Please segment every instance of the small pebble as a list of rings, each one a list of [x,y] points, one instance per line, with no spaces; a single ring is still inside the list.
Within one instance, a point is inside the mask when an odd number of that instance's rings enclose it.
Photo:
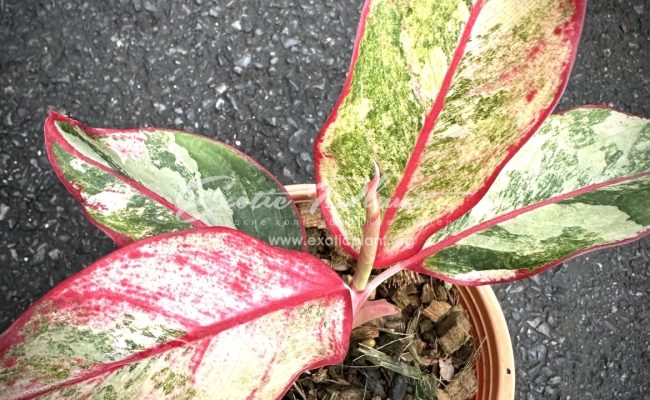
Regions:
[[[5,218],[10,208],[9,206],[3,203],[0,203],[0,221],[3,221]]]
[[[217,18],[219,15],[219,8],[216,6],[212,7],[211,7],[208,13],[209,16],[215,18]]]
[[[540,333],[548,337],[550,337],[550,328],[548,323],[544,322],[537,326],[536,330]]]
[[[235,62],[235,65],[240,67],[244,69],[248,68],[252,60],[252,58],[250,54],[245,54],[239,59]]]
[[[288,49],[295,46],[301,42],[297,39],[293,38],[282,39],[282,44],[285,49]]]
[[[441,379],[449,382],[453,379],[455,372],[453,365],[453,360],[450,358],[444,358],[439,360],[440,374]]]

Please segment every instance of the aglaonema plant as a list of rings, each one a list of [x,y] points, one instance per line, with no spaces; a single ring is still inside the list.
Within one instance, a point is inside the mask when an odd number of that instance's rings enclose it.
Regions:
[[[33,305],[0,337],[0,394],[9,399],[57,398],[279,399],[300,371],[343,361],[352,327],[395,311],[386,301],[368,302],[368,295],[387,278],[405,268],[461,284],[483,284],[523,278],[591,250],[640,238],[650,227],[650,120],[592,105],[549,116],[564,89],[575,57],[585,10],[584,0],[399,1],[368,0],[364,6],[347,83],[315,146],[319,198],[328,227],[359,262],[349,287],[327,265],[303,252],[304,234],[295,208],[278,182],[249,158],[223,144],[188,133],[162,129],[119,130],[93,129],[55,112],[45,122],[46,149],[57,175],[82,206],[89,219],[122,247],[59,285]],[[374,267],[387,269],[368,282]]]

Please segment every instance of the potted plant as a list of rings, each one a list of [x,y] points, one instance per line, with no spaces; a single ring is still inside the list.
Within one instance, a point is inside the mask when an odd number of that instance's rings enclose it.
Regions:
[[[393,2],[375,0],[364,6],[350,73],[343,94],[315,144],[318,192],[327,225],[345,249],[360,260],[350,287],[317,258],[285,248],[301,248],[304,234],[297,213],[276,181],[245,156],[221,144],[186,133],[167,130],[110,130],[90,128],[54,112],[45,124],[47,151],[57,174],[82,204],[89,218],[123,247],[57,286],[0,336],[0,386],[8,398],[103,396],[108,399],[142,397],[196,398],[276,398],[282,395],[300,371],[343,360],[352,327],[395,311],[386,301],[367,301],[374,287],[404,268],[440,277],[454,283],[475,285],[523,278],[588,250],[636,239],[646,233],[648,223],[648,121],[604,108],[586,107],[549,117],[564,87],[573,62],[584,13],[584,1],[550,1],[520,4],[503,1],[440,4],[429,1]],[[372,268],[387,269],[368,284]]]

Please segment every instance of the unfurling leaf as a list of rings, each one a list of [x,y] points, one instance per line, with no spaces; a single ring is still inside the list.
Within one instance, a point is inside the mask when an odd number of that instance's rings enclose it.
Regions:
[[[328,225],[353,255],[358,255],[364,225],[363,188],[370,179],[374,163],[379,165],[383,178],[380,193],[384,201],[380,246],[377,255],[377,266],[385,266],[415,254],[430,236],[467,211],[478,202],[503,166],[537,129],[552,110],[564,89],[574,59],[585,10],[585,0],[442,0],[408,0],[402,1],[366,0],[348,80],[334,111],[326,123],[316,143],[317,180]]]
[[[0,391],[3,399],[101,398],[106,399],[273,399],[282,395],[298,373],[306,369],[341,362],[346,352],[352,324],[351,298],[348,289],[331,269],[319,260],[308,255],[275,248],[228,228],[206,228],[150,238],[114,252],[56,287],[33,306],[0,336]]]
[[[648,233],[650,225],[650,120],[598,107],[584,107],[550,117],[501,172],[483,199],[468,213],[428,240],[422,253],[413,258],[427,257],[421,270],[460,284],[481,284],[518,279],[537,273],[577,255],[607,246],[634,240]]]
[[[88,218],[121,246],[150,236],[197,227],[220,226],[235,228],[267,242],[290,249],[300,249],[303,243],[303,231],[297,212],[280,183],[250,158],[234,149],[205,137],[178,131],[148,128],[137,130],[103,129],[88,128],[78,122],[57,113],[51,113],[45,123],[46,148],[51,162],[57,174],[71,194],[80,201]]]

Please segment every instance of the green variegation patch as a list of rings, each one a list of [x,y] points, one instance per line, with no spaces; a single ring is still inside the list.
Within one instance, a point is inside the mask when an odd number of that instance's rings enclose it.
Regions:
[[[433,233],[449,222],[449,218],[478,201],[488,179],[513,153],[513,149],[534,132],[557,100],[567,78],[577,45],[584,5],[582,1],[540,0],[522,3],[515,0],[465,1],[371,1],[350,82],[345,96],[321,134],[316,149],[320,183],[325,194],[326,210],[330,225],[343,235],[351,251],[358,252],[363,222],[362,192],[377,162],[384,178],[380,192],[384,200],[382,242],[378,256],[378,265],[386,265],[414,252]]]
[[[220,143],[188,133],[169,130],[96,130],[84,127],[75,121],[53,114],[46,124],[50,156],[60,176],[83,204],[88,215],[120,245],[157,234],[201,226],[223,226],[239,229],[261,239],[289,248],[302,248],[302,229],[296,212],[286,194],[274,179],[249,159]]]
[[[647,175],[650,171],[650,121],[603,108],[585,108],[550,117],[537,133],[504,168],[486,195],[472,210],[427,241],[423,254],[440,251],[426,259],[425,269],[462,281],[487,282],[533,272],[538,269],[591,248],[635,238],[645,233],[650,225],[650,181]]]
[[[55,144],[51,147],[54,160],[59,166],[66,181],[73,182],[80,188],[81,200],[88,215],[103,226],[113,231],[118,232],[134,240],[138,240],[158,234],[193,228],[192,224],[182,218],[160,203],[144,195],[120,179],[79,159],[62,149],[60,145]]]

